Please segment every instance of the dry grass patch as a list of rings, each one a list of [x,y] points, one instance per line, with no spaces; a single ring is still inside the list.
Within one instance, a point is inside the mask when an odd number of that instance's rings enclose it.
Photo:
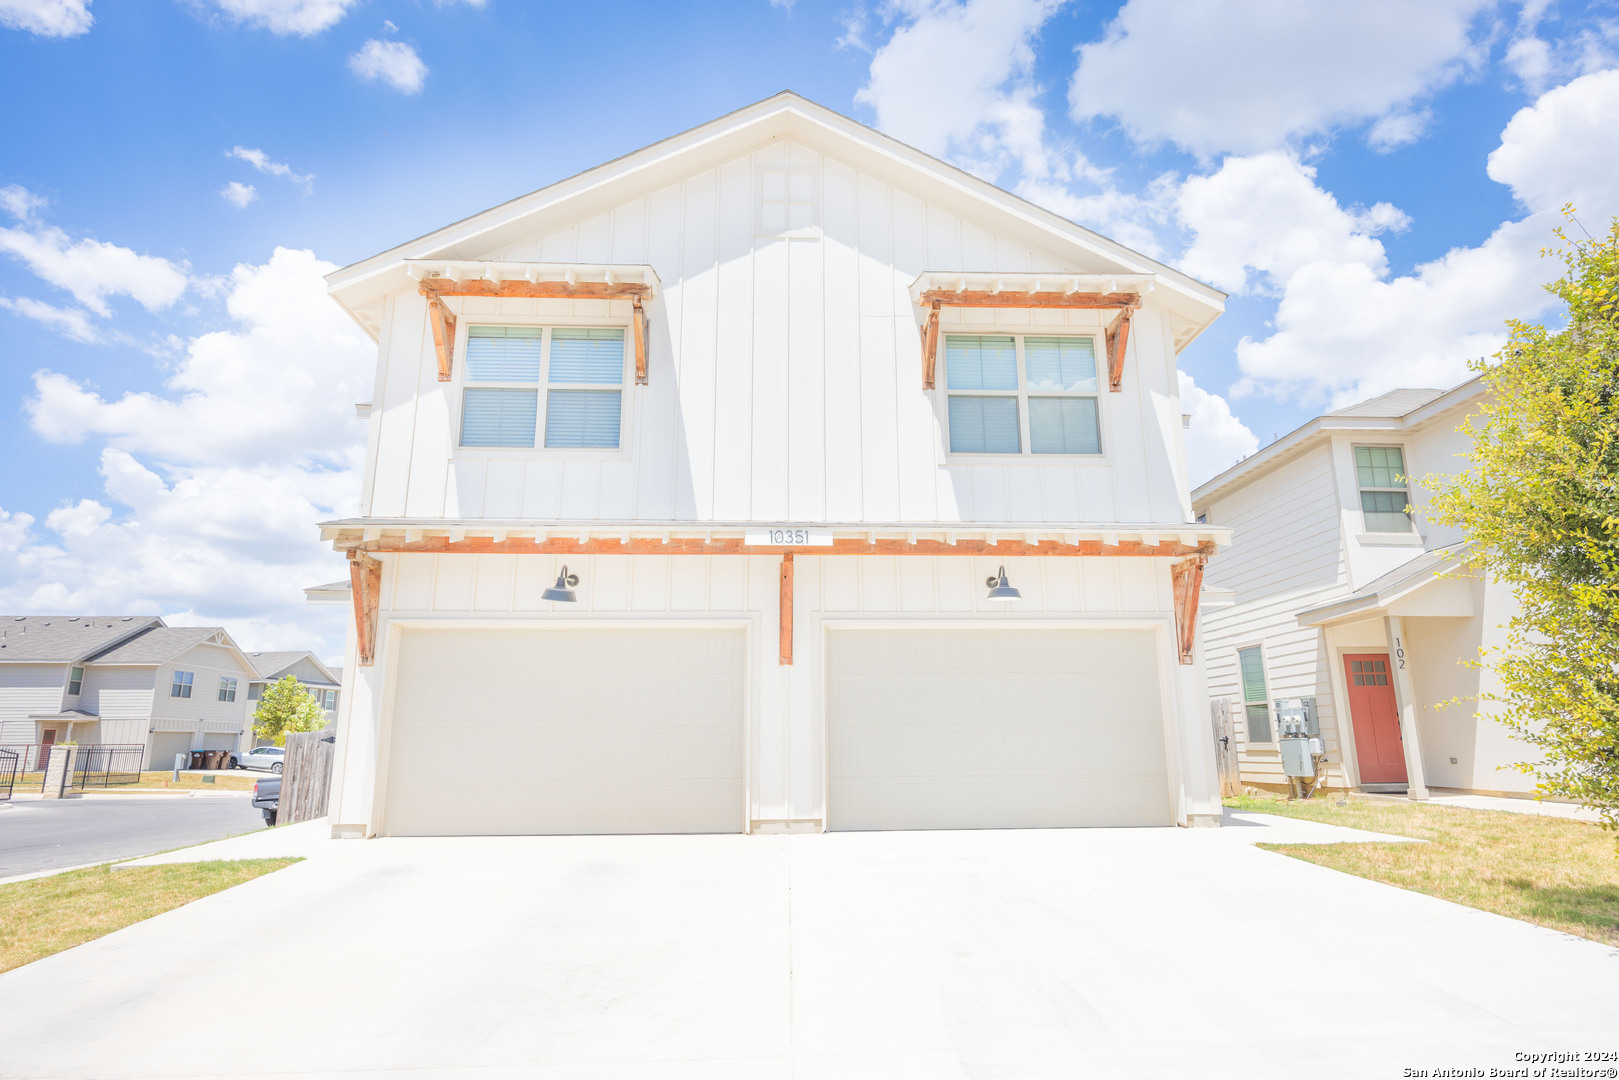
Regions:
[[[1327,798],[1289,803],[1281,797],[1247,796],[1224,801],[1232,809],[1267,813],[1426,840],[1426,844],[1381,843],[1258,845],[1298,859],[1619,947],[1619,854],[1614,835],[1590,823],[1568,819],[1409,802],[1384,802],[1351,796],[1344,807]]]
[[[244,771],[239,771],[230,775],[214,775],[214,783],[205,783],[203,774],[181,772],[179,781],[172,781],[172,771],[142,771],[140,785],[118,785],[102,789],[92,788],[88,790],[104,790],[110,792],[152,789],[215,791],[230,790],[252,790],[256,781],[261,779],[274,778],[272,774]]]
[[[0,972],[8,971],[284,867],[301,860],[284,858],[163,865],[116,870],[109,864],[0,886]]]

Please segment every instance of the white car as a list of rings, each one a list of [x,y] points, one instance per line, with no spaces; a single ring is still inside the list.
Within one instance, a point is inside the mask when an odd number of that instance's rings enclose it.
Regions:
[[[283,748],[271,746],[259,746],[249,751],[232,754],[229,760],[229,767],[234,768],[263,770],[278,774],[282,773],[285,753]]]

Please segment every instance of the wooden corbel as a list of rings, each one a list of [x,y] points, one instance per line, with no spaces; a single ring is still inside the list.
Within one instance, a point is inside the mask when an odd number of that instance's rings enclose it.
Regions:
[[[1172,578],[1180,664],[1189,665],[1194,662],[1195,636],[1204,568],[1208,557],[1197,555],[1178,562],[1172,567]]]
[[[350,562],[352,600],[355,620],[358,661],[359,666],[371,666],[374,661],[382,570],[382,563],[362,551],[350,550],[347,555]]]
[[[930,311],[922,327],[920,328],[923,369],[923,390],[933,390],[935,386],[935,377],[936,357],[939,334],[940,302],[934,301],[929,305]]]
[[[782,556],[780,572],[779,637],[779,665],[788,666],[793,665],[794,625],[793,605],[794,589],[794,554],[789,551]]]
[[[1130,332],[1133,310],[1127,307],[1115,319],[1105,332],[1109,382],[1111,392],[1121,392],[1126,348]]]
[[[635,358],[635,382],[640,385],[647,385],[648,379],[647,339],[648,334],[647,319],[641,296],[637,295],[633,299],[634,308],[632,321]]]
[[[451,381],[453,353],[456,333],[456,318],[448,309],[440,295],[424,286],[419,291],[427,298],[433,337],[438,363],[438,378],[441,383]]]

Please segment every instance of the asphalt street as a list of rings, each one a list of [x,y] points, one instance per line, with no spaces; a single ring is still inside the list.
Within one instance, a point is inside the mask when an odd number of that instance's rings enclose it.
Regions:
[[[131,858],[262,829],[263,817],[245,797],[91,796],[59,800],[0,803],[0,879],[46,870]]]

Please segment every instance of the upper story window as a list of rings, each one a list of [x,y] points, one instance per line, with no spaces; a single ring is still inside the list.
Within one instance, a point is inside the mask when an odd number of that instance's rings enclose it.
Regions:
[[[67,689],[67,694],[71,696],[81,695],[84,670],[81,666],[75,666],[70,669],[70,674]]]
[[[236,701],[238,680],[234,677],[221,676],[218,692],[218,702],[232,702]]]
[[[171,688],[171,698],[182,698],[189,699],[192,695],[192,691],[194,679],[194,672],[175,670],[172,675]]]
[[[1247,739],[1249,743],[1273,743],[1267,688],[1261,647],[1255,646],[1237,650],[1239,675],[1245,712]]]
[[[757,172],[757,228],[763,233],[779,233],[813,228],[816,223],[816,172],[805,169],[763,168]]]
[[[619,448],[623,384],[625,377],[625,332],[623,328],[574,327],[494,326],[475,325],[468,327],[460,445],[467,447]]]
[[[1358,446],[1354,448],[1357,479],[1366,532],[1401,533],[1412,531],[1412,524],[1406,509],[1410,501],[1402,450],[1392,446]]]
[[[945,376],[948,395],[949,448],[952,453],[1100,455],[1101,451],[1097,364],[1094,338],[1086,336],[982,335],[951,335],[945,338]]]
[[[248,690],[247,699],[251,701],[261,700],[263,685],[258,683],[250,683]]]

